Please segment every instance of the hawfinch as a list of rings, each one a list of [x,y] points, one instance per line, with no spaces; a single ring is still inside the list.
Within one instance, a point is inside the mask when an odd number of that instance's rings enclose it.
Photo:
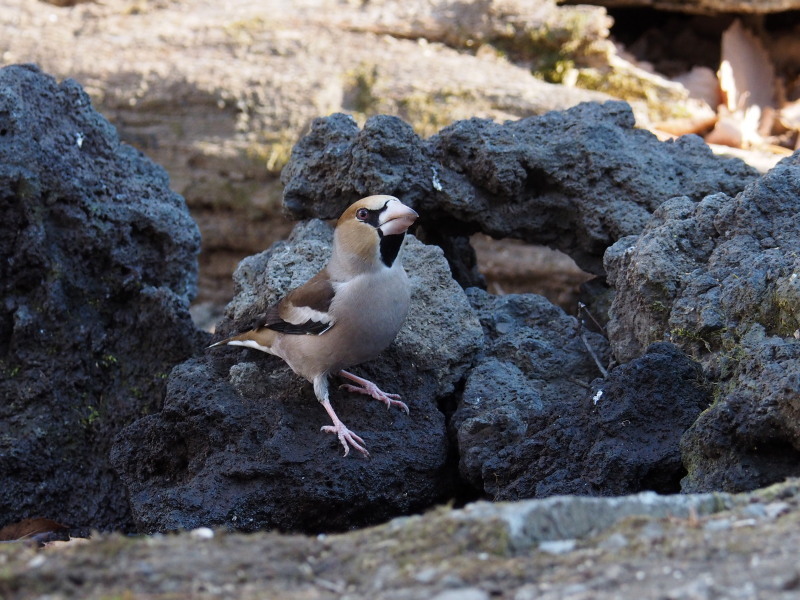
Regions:
[[[329,401],[328,376],[336,373],[354,383],[341,386],[346,390],[371,396],[391,407],[396,406],[408,413],[408,406],[399,400],[400,396],[383,392],[373,383],[343,369],[373,359],[393,341],[408,313],[410,294],[408,278],[401,264],[400,256],[406,232],[418,217],[417,213],[392,196],[376,195],[359,200],[346,209],[336,224],[331,258],[325,268],[303,285],[293,290],[258,319],[254,328],[218,342],[210,346],[233,345],[249,347],[281,357],[298,374],[312,383],[317,398],[330,416],[333,424],[320,429],[337,435],[347,456],[351,447],[369,457],[363,439],[351,431],[339,420]]]

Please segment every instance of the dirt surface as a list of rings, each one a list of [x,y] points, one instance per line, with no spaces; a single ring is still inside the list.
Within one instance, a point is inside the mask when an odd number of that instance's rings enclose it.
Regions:
[[[176,535],[133,538],[105,534],[88,541],[73,541],[40,550],[19,543],[0,546],[0,596],[7,600],[35,598],[131,599],[182,598],[362,599],[508,600],[559,599],[582,600],[612,598],[771,599],[796,598],[800,590],[800,573],[795,552],[800,542],[800,500],[797,480],[752,494],[657,497],[651,494],[615,499],[556,498],[512,504],[478,503],[457,511],[442,508],[424,516],[398,519],[385,525],[346,534],[314,537],[268,533],[242,535],[201,529]]]

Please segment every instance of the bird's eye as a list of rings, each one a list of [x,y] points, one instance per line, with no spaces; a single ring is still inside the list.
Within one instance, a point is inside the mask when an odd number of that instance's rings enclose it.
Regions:
[[[356,213],[357,220],[364,221],[368,218],[369,213],[367,209],[365,208],[360,208]]]

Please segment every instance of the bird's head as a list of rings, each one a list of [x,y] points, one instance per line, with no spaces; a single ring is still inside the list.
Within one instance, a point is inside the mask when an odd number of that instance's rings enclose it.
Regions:
[[[347,208],[337,222],[334,237],[334,255],[341,259],[358,262],[367,267],[384,265],[390,268],[398,257],[406,231],[418,219],[418,214],[393,196],[383,195],[376,195],[364,198],[354,203]]]

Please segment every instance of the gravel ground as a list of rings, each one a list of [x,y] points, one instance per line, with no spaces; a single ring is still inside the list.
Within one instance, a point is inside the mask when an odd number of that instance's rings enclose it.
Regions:
[[[274,533],[240,534],[200,529],[171,535],[132,538],[114,534],[63,543],[41,549],[20,543],[0,545],[0,597],[9,600],[34,598],[133,599],[193,598],[354,599],[512,600],[635,598],[723,600],[797,598],[800,593],[800,568],[795,551],[800,543],[800,483],[792,481],[750,494],[658,497],[651,494],[613,499],[555,498],[514,503],[480,503],[457,510],[441,508],[422,516],[400,518],[378,527],[343,534],[312,537]]]

